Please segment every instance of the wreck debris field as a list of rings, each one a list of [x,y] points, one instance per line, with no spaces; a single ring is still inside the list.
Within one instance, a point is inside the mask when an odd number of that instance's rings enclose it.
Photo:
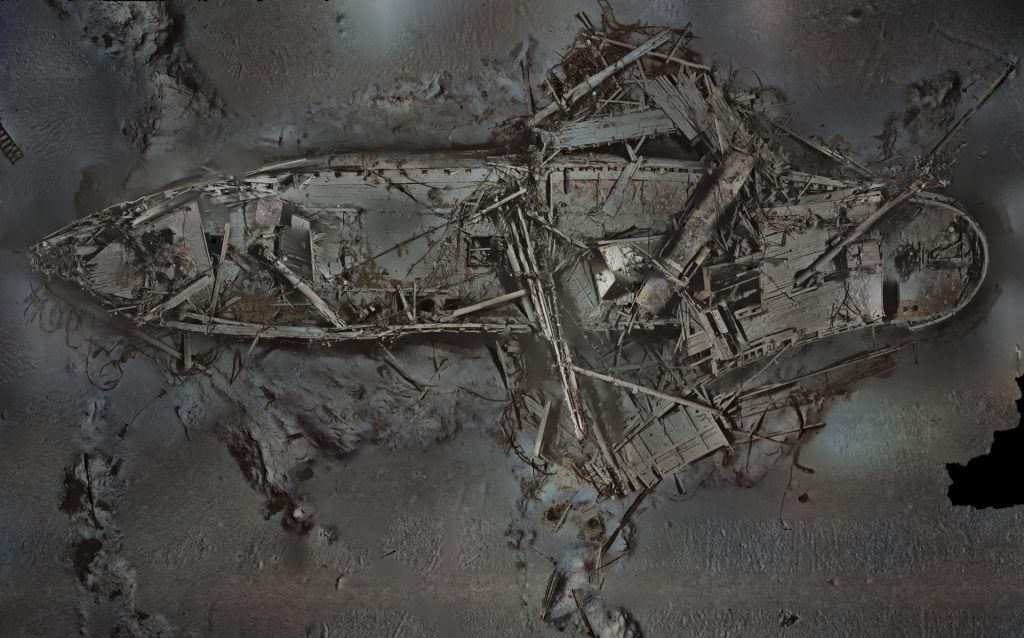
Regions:
[[[0,3],[0,266],[0,450],[0,624],[3,635],[248,636],[537,636],[827,635],[1024,636],[1020,455],[1024,450],[1022,334],[1024,137],[1018,60],[1024,9],[1011,2],[747,2],[518,1],[118,2]]]

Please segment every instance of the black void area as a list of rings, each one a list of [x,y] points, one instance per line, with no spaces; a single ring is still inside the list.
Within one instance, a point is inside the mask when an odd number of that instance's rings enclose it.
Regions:
[[[989,453],[972,459],[965,465],[954,463],[947,464],[947,470],[953,482],[949,487],[948,496],[953,505],[979,508],[1003,508],[1024,504],[1024,396],[1015,402],[1022,417],[1016,428],[994,432],[993,444]],[[1024,376],[1017,378],[1018,385],[1024,395]]]

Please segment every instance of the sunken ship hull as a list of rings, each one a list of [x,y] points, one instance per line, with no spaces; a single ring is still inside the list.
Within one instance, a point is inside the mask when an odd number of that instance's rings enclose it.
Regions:
[[[874,185],[796,173],[781,174],[783,203],[736,212],[729,221],[678,215],[685,202],[699,209],[704,184],[723,169],[695,162],[649,159],[638,165],[610,156],[579,154],[536,167],[517,159],[466,155],[401,156],[355,155],[303,161],[258,171],[238,180],[212,179],[189,184],[98,212],[45,239],[34,251],[34,265],[45,273],[77,282],[111,311],[138,323],[205,335],[329,343],[350,340],[383,340],[437,333],[537,336],[547,343],[558,381],[531,401],[538,458],[556,446],[559,427],[595,444],[578,464],[591,482],[615,492],[643,488],[717,450],[729,449],[737,431],[761,427],[752,419],[791,412],[795,391],[808,407],[823,394],[806,391],[813,382],[714,393],[714,381],[755,361],[831,335],[882,325],[926,326],[952,316],[976,294],[987,268],[987,244],[976,223],[948,198],[922,192],[843,250],[803,285],[796,282],[826,246],[880,209],[884,194]],[[831,372],[831,391],[844,373],[851,381],[884,371],[887,352],[867,354],[866,367]],[[687,394],[663,392],[666,372]],[[660,364],[642,363],[653,350]]]
[[[535,166],[521,160],[468,154],[397,156],[360,154],[301,161],[262,169],[237,180],[216,178],[190,183],[90,215],[43,240],[34,250],[34,266],[44,273],[76,282],[111,311],[140,323],[205,334],[330,342],[440,332],[518,333],[540,331],[538,293],[552,293],[582,331],[661,330],[674,334],[691,365],[729,366],[763,357],[789,345],[869,326],[892,324],[918,328],[951,317],[976,294],[987,267],[987,244],[977,224],[951,199],[924,192],[916,194],[900,211],[848,246],[807,285],[794,280],[838,236],[876,212],[884,197],[878,186],[792,172],[779,177],[791,200],[734,217],[728,224],[747,228],[697,228],[699,249],[685,265],[663,249],[667,238],[685,224],[678,213],[717,168],[696,162],[650,158],[638,165],[612,156],[581,154]]]
[[[689,31],[620,25],[607,13],[598,27],[587,19],[577,41],[545,83],[553,100],[522,123],[536,142],[520,155],[473,153],[335,155],[276,164],[237,178],[216,174],[95,213],[44,239],[33,251],[33,266],[46,274],[77,282],[110,311],[144,325],[209,336],[330,343],[436,334],[483,334],[502,337],[496,350],[515,422],[507,431],[534,434],[533,460],[558,463],[610,493],[649,488],[697,459],[742,445],[789,445],[818,424],[815,405],[858,379],[886,372],[894,364],[894,350],[877,348],[786,380],[767,381],[761,374],[788,350],[835,335],[885,325],[920,328],[956,315],[978,291],[989,263],[986,241],[978,225],[953,201],[930,192],[948,135],[910,172],[875,171],[834,149],[787,129],[760,91],[727,88],[687,45]],[[796,170],[806,152],[835,164],[829,169]],[[662,158],[645,143],[657,137],[674,158]],[[546,365],[524,365],[526,353],[543,355]]]

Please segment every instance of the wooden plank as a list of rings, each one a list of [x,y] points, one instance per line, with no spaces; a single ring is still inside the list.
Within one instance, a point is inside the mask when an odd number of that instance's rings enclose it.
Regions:
[[[614,215],[620,210],[625,200],[626,192],[634,176],[639,168],[641,160],[631,162],[624,167],[612,190],[602,206],[602,212],[606,215]]]
[[[697,107],[703,100],[692,84],[687,85],[687,92],[668,77],[662,76],[647,84],[646,92],[685,137],[691,141],[695,140],[703,129],[700,116]]]
[[[606,145],[616,142],[669,133],[676,129],[676,125],[663,110],[649,109],[639,112],[592,117],[576,122],[572,122],[553,132],[540,131],[542,137],[549,148],[554,149],[580,148],[593,146]]]

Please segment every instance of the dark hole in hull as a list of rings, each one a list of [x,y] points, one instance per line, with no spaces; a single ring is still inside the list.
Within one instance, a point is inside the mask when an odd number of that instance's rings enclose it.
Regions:
[[[891,319],[896,315],[899,305],[899,282],[893,279],[887,279],[883,281],[882,297],[883,311],[886,319]]]

